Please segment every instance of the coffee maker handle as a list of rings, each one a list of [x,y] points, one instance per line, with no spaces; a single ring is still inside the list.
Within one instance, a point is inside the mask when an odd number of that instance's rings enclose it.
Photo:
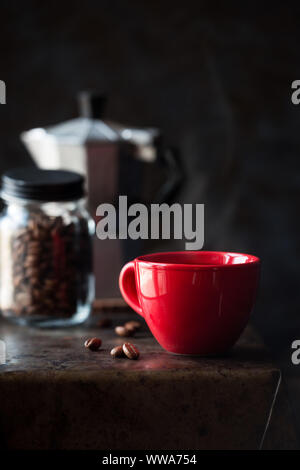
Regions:
[[[156,203],[168,202],[180,188],[183,182],[184,178],[184,174],[179,155],[178,149],[171,147],[167,147],[162,153],[160,157],[162,163],[167,173],[167,178],[165,182],[160,189],[156,197]]]
[[[135,278],[135,266],[133,260],[124,266],[121,271],[119,278],[119,285],[121,293],[124,299],[129,305],[132,309],[136,311],[139,315],[143,316],[141,307],[137,296],[137,292]]]

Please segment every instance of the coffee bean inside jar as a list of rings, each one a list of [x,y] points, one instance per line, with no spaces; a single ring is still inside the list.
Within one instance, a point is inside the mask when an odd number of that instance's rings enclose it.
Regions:
[[[94,281],[92,271],[92,235],[94,231],[94,223],[85,208],[83,197],[83,178],[75,173],[64,171],[29,169],[14,169],[2,177],[2,196],[5,206],[0,222],[0,253],[1,257],[0,276],[0,307],[3,315],[20,323],[25,323],[41,326],[58,326],[79,323],[85,320],[90,312],[94,294]]]

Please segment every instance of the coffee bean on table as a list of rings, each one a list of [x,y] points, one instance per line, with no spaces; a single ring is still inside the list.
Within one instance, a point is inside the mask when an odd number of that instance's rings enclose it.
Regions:
[[[134,360],[138,359],[138,358],[140,354],[137,348],[131,343],[124,343],[123,346],[123,351],[127,358]]]
[[[113,348],[110,353],[112,357],[117,358],[123,357],[125,356],[122,346],[117,346]]]
[[[134,331],[134,332],[140,330],[142,325],[139,321],[129,321],[125,323],[124,326],[126,328],[129,330]]]
[[[115,333],[119,336],[124,337],[128,337],[133,336],[134,332],[133,330],[128,329],[124,326],[117,326],[115,329]]]
[[[84,344],[84,346],[92,351],[97,351],[101,347],[102,341],[100,338],[91,338],[87,340],[86,340]]]

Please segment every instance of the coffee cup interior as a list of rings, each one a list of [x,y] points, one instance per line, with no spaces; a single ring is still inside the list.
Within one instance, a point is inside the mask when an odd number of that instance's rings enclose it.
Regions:
[[[223,252],[213,252],[207,251],[203,252],[199,251],[187,251],[183,252],[174,252],[158,253],[141,256],[136,260],[161,266],[173,265],[207,267],[214,267],[237,265],[242,265],[259,262],[259,259],[255,256],[247,254]]]

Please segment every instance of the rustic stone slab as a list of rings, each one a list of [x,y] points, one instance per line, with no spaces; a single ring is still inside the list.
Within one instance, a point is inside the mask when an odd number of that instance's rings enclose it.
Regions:
[[[275,402],[280,383],[280,370],[271,363],[263,346],[249,327],[232,352],[223,358],[203,358],[172,355],[161,349],[145,326],[131,341],[139,348],[141,355],[140,360],[114,359],[108,354],[113,346],[122,344],[123,340],[115,335],[113,328],[100,330],[96,325],[98,316],[94,315],[90,324],[72,329],[58,330],[39,330],[24,328],[4,322],[0,323],[0,338],[6,342],[7,352],[7,364],[0,366],[0,446],[9,449],[213,449],[259,449],[267,431],[272,406]],[[103,348],[98,352],[91,352],[83,347],[84,339],[99,335],[103,341]],[[137,316],[131,314],[114,313],[106,316],[112,317],[113,327]]]

